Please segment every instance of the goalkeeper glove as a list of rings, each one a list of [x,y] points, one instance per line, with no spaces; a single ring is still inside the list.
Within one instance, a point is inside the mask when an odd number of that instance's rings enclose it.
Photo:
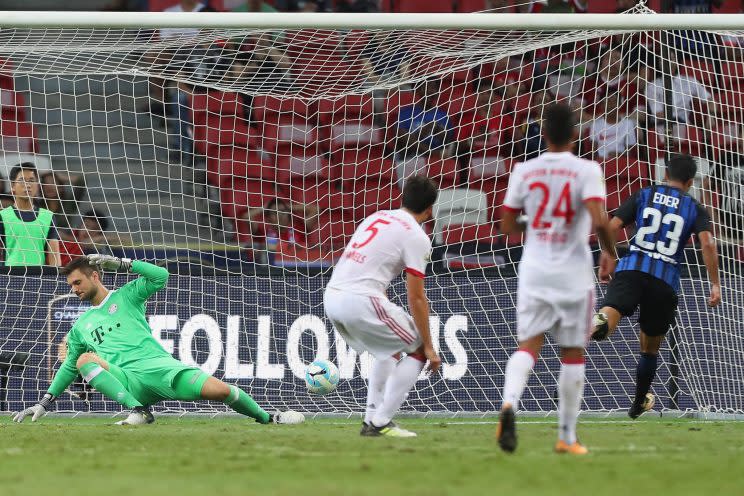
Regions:
[[[42,399],[35,405],[14,414],[12,420],[19,423],[23,422],[26,416],[32,416],[31,419],[34,422],[45,415],[55,398],[52,394],[46,393]]]
[[[95,254],[87,255],[88,263],[98,267],[102,270],[113,271],[122,271],[120,270],[129,271],[131,268],[132,260],[127,258],[119,258],[109,255]]]

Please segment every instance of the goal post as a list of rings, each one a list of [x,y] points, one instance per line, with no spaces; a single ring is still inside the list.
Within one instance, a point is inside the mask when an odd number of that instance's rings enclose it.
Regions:
[[[662,181],[669,153],[690,153],[700,168],[692,192],[712,213],[721,255],[723,305],[712,310],[706,306],[708,287],[702,256],[693,242],[686,250],[678,318],[653,387],[662,410],[744,415],[744,199],[744,15],[657,15],[642,5],[625,14],[225,14],[0,12],[0,174],[5,182],[15,163],[35,162],[42,182],[38,205],[53,210],[64,260],[91,250],[163,263],[172,273],[167,287],[151,298],[146,311],[155,337],[175,357],[246,389],[266,408],[291,408],[310,413],[355,413],[364,409],[369,356],[357,356],[324,317],[323,288],[357,222],[378,209],[399,207],[401,184],[412,174],[428,174],[442,187],[435,221],[426,227],[435,241],[427,283],[433,338],[443,357],[442,373],[420,379],[403,408],[412,414],[484,415],[499,409],[505,362],[516,346],[516,276],[523,240],[499,234],[498,221],[511,167],[544,151],[540,127],[543,106],[556,100],[570,103],[579,117],[578,154],[598,161],[604,168],[610,211],[640,188]],[[2,268],[0,278],[5,295],[0,320],[0,357],[25,357],[0,366],[6,388],[0,407],[16,411],[37,401],[63,356],[63,337],[86,306],[71,295],[55,268]],[[634,392],[638,325],[626,318],[611,341],[589,344],[583,410],[603,412],[626,409]],[[556,410],[557,349],[550,341],[523,396],[522,410],[541,414]],[[315,358],[329,358],[340,367],[338,391],[322,398],[305,392],[302,369]],[[121,408],[77,383],[56,402],[62,412],[118,412]],[[160,410],[220,413],[220,404],[165,402]],[[405,284],[397,279],[388,296],[405,307]],[[107,273],[104,283],[117,288],[130,278]],[[14,201],[8,184],[0,196],[4,207]]]

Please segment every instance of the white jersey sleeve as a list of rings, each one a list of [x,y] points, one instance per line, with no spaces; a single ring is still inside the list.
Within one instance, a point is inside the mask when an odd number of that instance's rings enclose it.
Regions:
[[[522,180],[521,175],[522,164],[516,164],[511,173],[509,182],[503,205],[506,209],[518,211],[524,209],[525,205],[525,182]]]
[[[423,278],[425,275],[427,264],[429,263],[431,254],[431,240],[426,236],[416,236],[404,244],[402,254],[406,272]]]
[[[600,165],[595,162],[587,162],[587,165],[583,172],[585,176],[582,182],[582,201],[597,200],[604,202],[606,198],[606,186],[603,172]]]

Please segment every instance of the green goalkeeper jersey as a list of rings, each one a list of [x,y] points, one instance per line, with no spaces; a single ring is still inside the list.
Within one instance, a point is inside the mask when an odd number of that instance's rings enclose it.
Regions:
[[[166,358],[172,360],[172,356],[152,337],[152,332],[145,317],[145,302],[152,294],[165,287],[169,274],[166,269],[141,261],[133,261],[131,271],[141,276],[118,289],[110,291],[100,304],[89,309],[78,318],[67,336],[67,356],[47,391],[57,397],[70,385],[78,374],[76,363],[80,355],[86,352],[93,352],[109,363],[125,368],[147,360]]]

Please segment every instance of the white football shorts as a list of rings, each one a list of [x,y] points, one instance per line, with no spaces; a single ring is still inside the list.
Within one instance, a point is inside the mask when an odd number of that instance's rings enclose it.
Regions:
[[[325,314],[350,347],[359,353],[366,351],[377,358],[384,359],[401,352],[413,353],[421,346],[422,341],[411,316],[404,310],[383,297],[359,295],[326,287],[324,295]]]
[[[586,347],[591,331],[595,297],[593,289],[585,291],[583,295],[578,292],[574,298],[565,294],[551,297],[550,292],[542,291],[538,288],[529,290],[520,287],[518,291],[517,314],[517,335],[520,342],[544,333],[549,332],[560,347]]]

